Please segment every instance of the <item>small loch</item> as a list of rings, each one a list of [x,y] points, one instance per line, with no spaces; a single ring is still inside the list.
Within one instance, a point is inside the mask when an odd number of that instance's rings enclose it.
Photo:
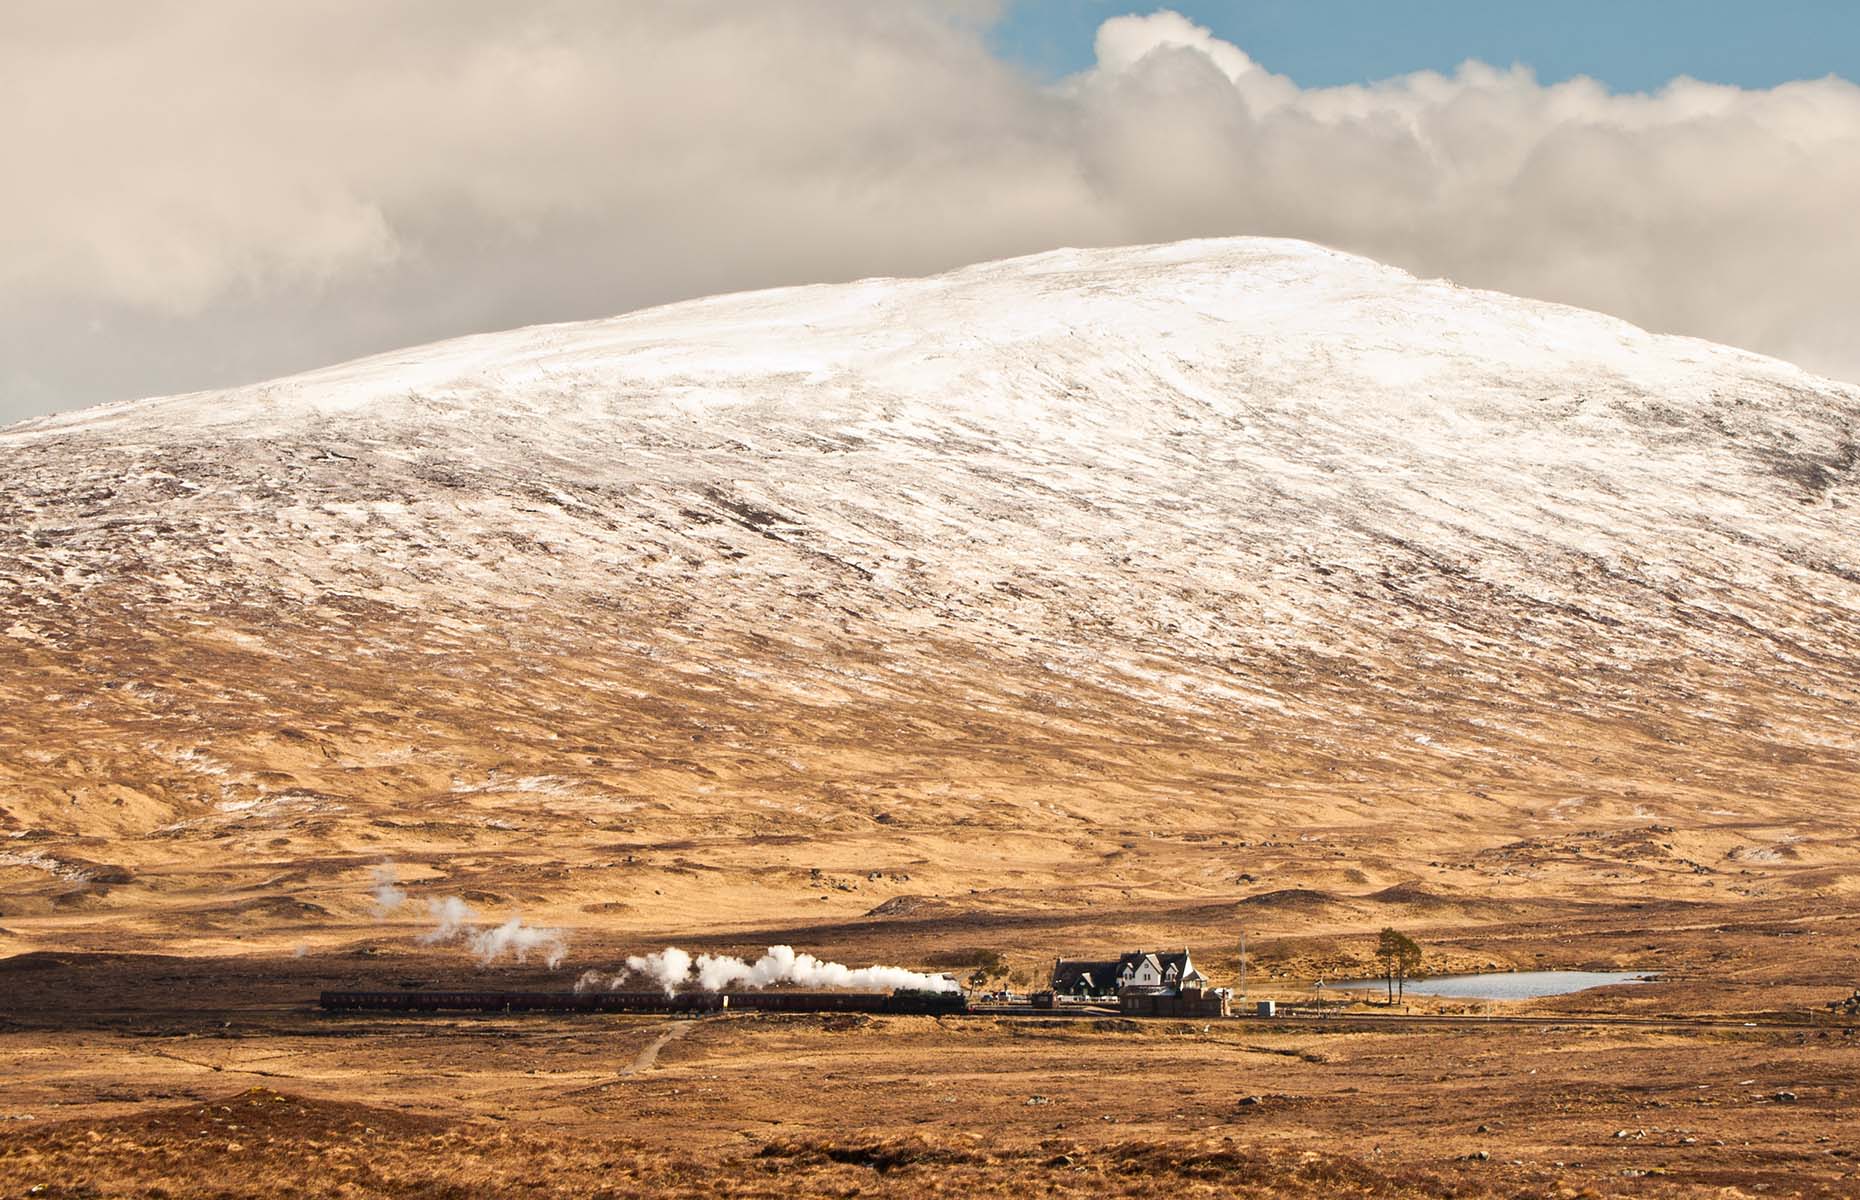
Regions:
[[[1534,971],[1441,976],[1407,980],[1405,993],[1445,998],[1496,1000],[1521,1000],[1568,994],[1599,987],[1650,982],[1652,977],[1644,972]],[[1325,984],[1326,990],[1387,990],[1383,979],[1343,981]]]

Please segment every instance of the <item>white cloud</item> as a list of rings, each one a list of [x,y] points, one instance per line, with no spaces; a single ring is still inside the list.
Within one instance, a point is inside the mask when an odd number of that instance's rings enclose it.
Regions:
[[[1654,95],[1613,95],[1588,80],[1543,87],[1527,73],[1469,64],[1451,77],[1424,73],[1360,87],[1305,90],[1172,12],[1112,19],[1099,29],[1096,68],[1046,88],[990,56],[983,35],[991,5],[851,0],[553,0],[517,8],[488,0],[329,1],[278,6],[222,0],[159,0],[128,6],[24,0],[0,14],[0,141],[10,157],[0,221],[0,415],[270,374],[443,334],[610,312],[709,291],[877,273],[913,273],[1042,248],[1244,233],[1307,237],[1464,282],[1601,308],[1655,328],[1738,343],[1860,378],[1860,297],[1860,88],[1835,78],[1752,92],[1679,80]]]

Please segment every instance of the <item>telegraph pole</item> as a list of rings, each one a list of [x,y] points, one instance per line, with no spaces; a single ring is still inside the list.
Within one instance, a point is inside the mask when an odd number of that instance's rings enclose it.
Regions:
[[[1240,998],[1244,1006],[1247,994],[1246,979],[1247,966],[1246,951],[1246,935],[1243,927],[1239,935],[1239,984]]]

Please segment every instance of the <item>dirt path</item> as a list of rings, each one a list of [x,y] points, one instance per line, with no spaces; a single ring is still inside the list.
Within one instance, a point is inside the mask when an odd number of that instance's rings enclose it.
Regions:
[[[696,1025],[695,1020],[683,1020],[671,1023],[656,1037],[641,1049],[631,1064],[621,1072],[621,1076],[630,1076],[652,1070],[663,1047],[670,1042],[686,1036]]]
[[[689,1034],[698,1021],[688,1019],[668,1023],[654,1038],[641,1048],[631,1063],[614,1078],[568,1092],[564,1096],[577,1097],[599,1092],[631,1077],[650,1071],[655,1067],[659,1055],[664,1046]]]

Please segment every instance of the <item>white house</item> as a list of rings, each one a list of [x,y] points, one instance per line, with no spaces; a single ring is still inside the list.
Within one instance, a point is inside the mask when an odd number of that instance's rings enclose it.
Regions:
[[[1188,949],[1177,952],[1134,951],[1124,954],[1115,960],[1080,960],[1056,959],[1050,986],[1056,995],[1074,997],[1110,997],[1129,991],[1141,993],[1174,994],[1185,988],[1204,988],[1208,980],[1194,967]]]

